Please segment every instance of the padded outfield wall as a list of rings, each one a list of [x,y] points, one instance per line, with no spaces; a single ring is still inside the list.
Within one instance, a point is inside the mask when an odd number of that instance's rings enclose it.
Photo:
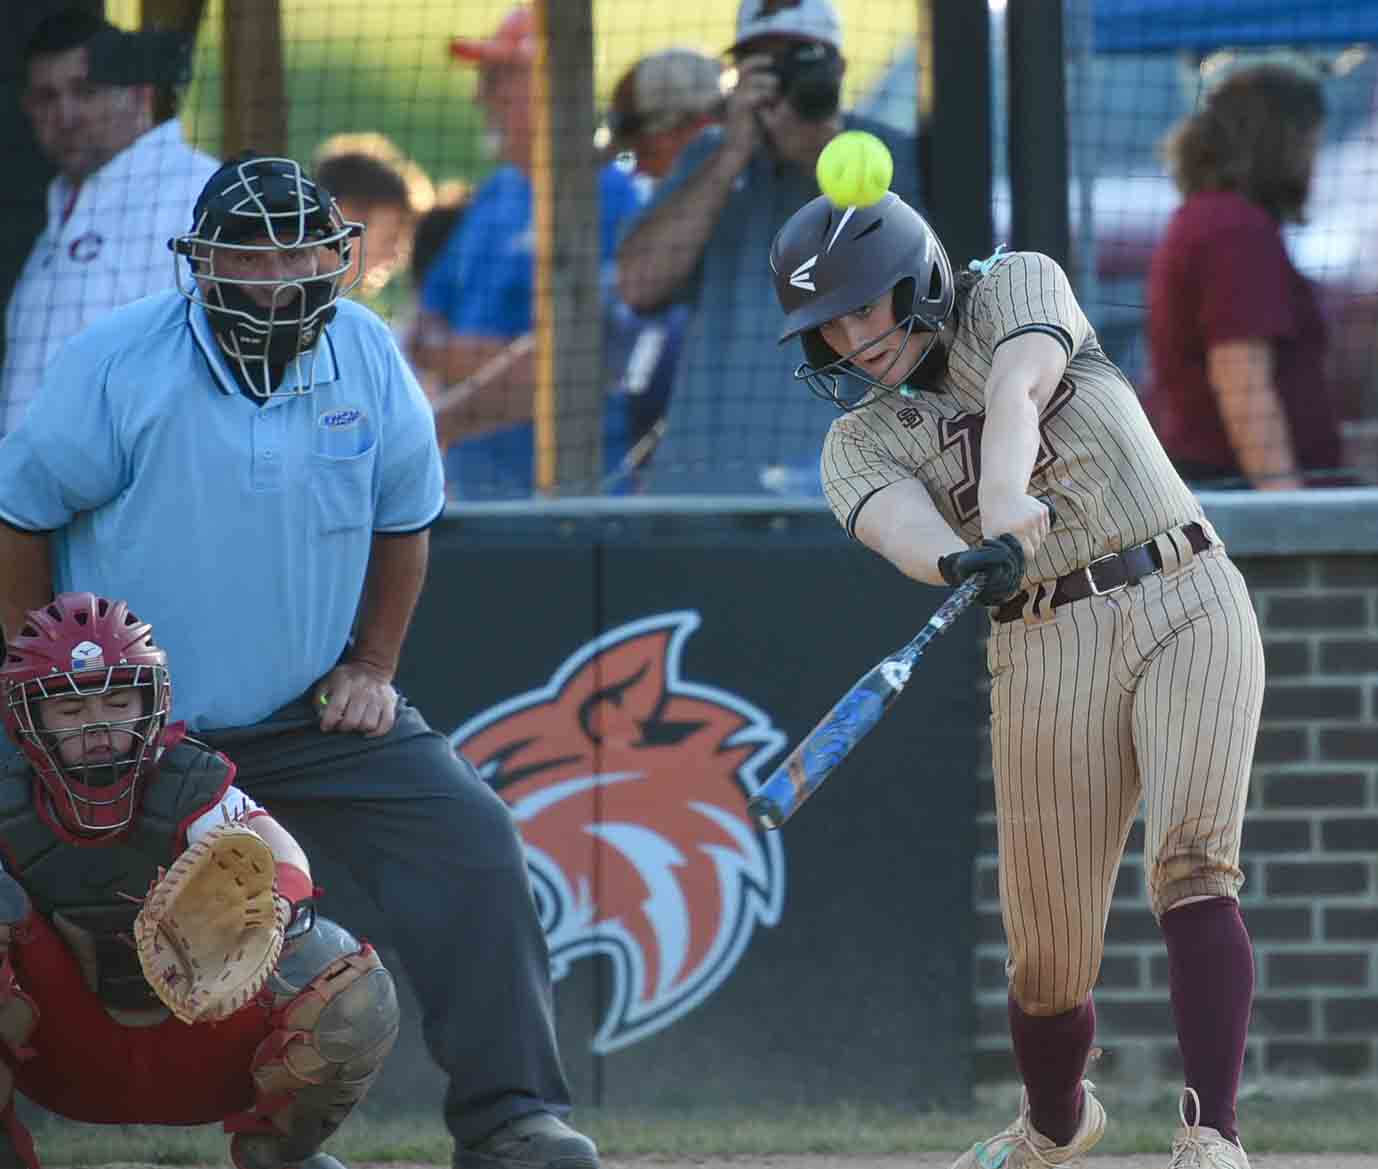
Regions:
[[[859,673],[918,628],[942,593],[906,583],[870,553],[849,544],[818,505],[633,501],[455,509],[437,530],[432,573],[405,659],[402,683],[438,729],[453,735],[518,810],[554,952],[562,1044],[580,1102],[631,1106],[733,1101],[747,1084],[769,1101],[852,1098],[920,1106],[962,1103],[978,1081],[1009,1077],[988,764],[982,616],[973,613],[933,646],[898,708],[784,833],[763,837],[744,821],[745,793]],[[1259,988],[1249,1072],[1378,1074],[1378,492],[1205,496],[1208,513],[1248,577],[1264,631],[1270,679],[1244,839],[1244,909],[1254,937]],[[1113,910],[1098,1003],[1103,1076],[1133,1079],[1177,1074],[1161,944],[1143,898],[1140,829],[1134,831]],[[414,1016],[377,1092],[379,1102],[413,1103],[439,1096],[440,1080],[421,1051]],[[348,884],[327,875],[331,898],[349,899]]]

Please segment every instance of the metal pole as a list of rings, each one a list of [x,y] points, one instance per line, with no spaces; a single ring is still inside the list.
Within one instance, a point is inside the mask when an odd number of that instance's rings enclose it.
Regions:
[[[920,132],[920,177],[924,206],[955,263],[989,254],[993,232],[991,205],[992,174],[989,12],[983,0],[929,0],[932,50],[920,56],[921,66],[932,76],[932,110]]]
[[[601,350],[600,228],[598,166],[594,150],[593,33],[593,0],[537,0],[534,10],[538,30],[533,92],[535,132],[533,175],[537,267],[535,312],[537,347],[535,403],[535,482],[540,491],[562,494],[596,494],[601,477],[604,398]]]
[[[1068,272],[1082,305],[1099,305],[1094,212],[1094,192],[1096,169],[1093,160],[1092,140],[1095,112],[1090,108],[1091,88],[1093,14],[1091,0],[1066,0],[1067,102],[1068,142],[1071,170],[1076,178],[1076,215],[1075,230],[1071,237],[1073,270]]]
[[[248,148],[267,154],[284,154],[287,148],[287,105],[285,97],[280,0],[233,0],[225,3],[222,16],[224,64],[224,128],[223,155],[228,158]]]
[[[1012,213],[1011,243],[1017,249],[1041,251],[1066,266],[1070,250],[1068,204],[1067,125],[1064,71],[1063,0],[1008,0],[1006,18],[1009,127],[1008,151]]]

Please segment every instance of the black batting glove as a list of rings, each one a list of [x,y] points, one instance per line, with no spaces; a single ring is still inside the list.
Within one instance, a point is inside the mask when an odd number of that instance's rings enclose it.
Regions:
[[[978,545],[963,552],[946,555],[939,559],[938,568],[945,581],[955,587],[976,573],[985,573],[985,583],[977,598],[978,603],[987,606],[997,605],[1017,594],[1024,572],[1025,557],[1021,545],[1013,535],[1005,534],[995,539],[985,539]]]

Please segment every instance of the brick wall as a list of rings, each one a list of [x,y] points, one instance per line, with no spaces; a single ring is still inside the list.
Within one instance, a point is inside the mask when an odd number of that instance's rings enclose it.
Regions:
[[[1240,898],[1255,947],[1258,989],[1246,1073],[1316,1073],[1378,1077],[1378,552],[1343,555],[1252,556],[1236,552],[1236,560],[1249,582],[1264,634],[1269,679],[1242,847],[1246,882]],[[1141,822],[1134,827],[1117,885],[1096,1001],[1104,1058],[1095,1071],[1104,1077],[1176,1076],[1180,1070],[1167,994],[1165,950],[1144,896]],[[978,918],[977,977],[977,1078],[998,1079],[1013,1075],[1005,1021],[1004,947],[996,898],[994,805],[988,775],[983,783],[975,889]]]

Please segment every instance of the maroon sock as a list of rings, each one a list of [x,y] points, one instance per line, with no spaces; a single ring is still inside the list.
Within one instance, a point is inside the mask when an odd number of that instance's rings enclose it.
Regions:
[[[1236,1101],[1243,1064],[1254,986],[1254,967],[1251,943],[1236,901],[1222,896],[1168,910],[1160,921],[1168,952],[1170,992],[1187,1085],[1195,1090],[1200,1100],[1200,1124],[1217,1129],[1227,1140],[1238,1141]]]
[[[1029,1097],[1030,1118],[1037,1131],[1060,1145],[1067,1145],[1079,1127],[1082,1103],[1081,1083],[1095,1034],[1095,1010],[1091,999],[1071,1011],[1051,1016],[1027,1015],[1010,995],[1008,1009],[1015,1060]]]

